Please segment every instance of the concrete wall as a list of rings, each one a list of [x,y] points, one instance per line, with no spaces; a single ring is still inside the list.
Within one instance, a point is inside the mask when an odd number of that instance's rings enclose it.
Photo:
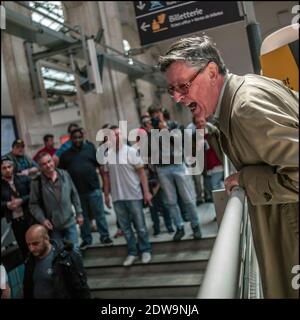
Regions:
[[[3,62],[3,51],[1,46],[1,115],[10,116],[14,115],[11,103],[11,101],[8,86],[6,74],[6,68],[4,63]]]
[[[285,26],[290,25],[295,14],[292,14],[292,8],[300,3],[296,1],[274,1],[270,2],[266,1],[255,1],[254,4],[256,17],[260,25],[262,37],[264,39],[269,35],[275,31]]]
[[[84,93],[78,87],[78,99],[81,111],[82,121],[90,140],[95,142],[96,133],[106,123],[118,124],[118,120],[129,120],[130,126],[135,127],[138,125],[138,119],[136,107],[134,100],[134,93],[127,75],[111,69],[106,63],[103,72],[103,94],[97,95],[93,93]],[[70,25],[80,24],[87,35],[96,35],[100,28],[105,30],[102,43],[123,52],[123,41],[119,13],[115,2],[84,2],[78,3],[69,1],[64,2],[65,6],[67,21]]]

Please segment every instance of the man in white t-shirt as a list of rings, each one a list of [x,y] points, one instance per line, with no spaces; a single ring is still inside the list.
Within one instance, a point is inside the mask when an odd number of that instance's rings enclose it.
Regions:
[[[113,131],[114,137],[112,137],[113,142],[108,152],[108,159],[116,159],[115,164],[110,161],[104,165],[103,182],[106,207],[111,207],[110,202],[109,193],[111,193],[114,208],[118,220],[127,242],[128,248],[128,255],[123,265],[128,266],[132,265],[139,253],[142,253],[142,263],[149,263],[151,259],[151,246],[145,221],[143,210],[143,203],[151,205],[152,196],[148,188],[148,181],[144,169],[144,165],[141,157],[137,154],[137,150],[127,145],[123,142],[120,130],[116,125],[109,128]],[[132,227],[132,223],[134,223],[138,237],[137,242]]]

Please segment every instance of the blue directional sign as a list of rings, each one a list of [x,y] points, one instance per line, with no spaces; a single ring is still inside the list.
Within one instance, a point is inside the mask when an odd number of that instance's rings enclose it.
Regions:
[[[228,2],[222,1],[218,2],[192,1],[133,1],[136,15],[137,25],[141,41],[141,45],[149,44],[186,34],[219,26],[243,20],[244,18],[238,7],[238,2]]]

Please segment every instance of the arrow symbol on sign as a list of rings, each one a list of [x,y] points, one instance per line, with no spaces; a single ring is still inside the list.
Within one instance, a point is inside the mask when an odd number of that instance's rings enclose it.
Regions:
[[[143,10],[146,5],[146,4],[141,1],[139,1],[139,4],[137,6],[138,9]]]
[[[141,29],[146,32],[148,27],[150,27],[150,24],[146,24],[144,21],[141,26]]]

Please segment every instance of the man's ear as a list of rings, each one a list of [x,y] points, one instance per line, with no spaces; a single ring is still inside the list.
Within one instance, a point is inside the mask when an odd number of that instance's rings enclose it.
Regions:
[[[210,62],[208,65],[208,74],[210,81],[211,85],[214,87],[217,82],[217,77],[219,73],[218,71],[218,67],[215,62]]]
[[[218,72],[218,67],[216,63],[214,62],[210,62],[208,65],[208,74],[210,79],[213,80],[217,78]]]

